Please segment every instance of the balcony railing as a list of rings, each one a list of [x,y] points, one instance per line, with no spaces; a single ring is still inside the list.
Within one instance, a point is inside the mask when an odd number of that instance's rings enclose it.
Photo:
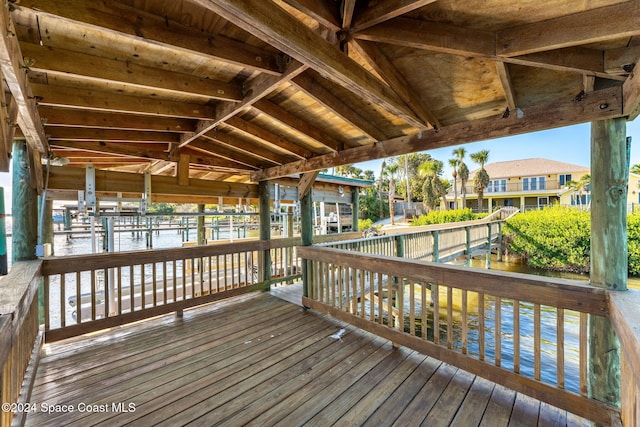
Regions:
[[[533,193],[548,190],[558,190],[565,187],[557,180],[546,180],[542,182],[537,181],[534,186],[531,182],[525,185],[522,181],[514,182],[508,182],[503,185],[491,185],[485,189],[484,194],[508,193],[519,192],[529,192]],[[468,195],[476,193],[473,185],[466,185],[465,188]],[[460,188],[458,193],[460,196]]]

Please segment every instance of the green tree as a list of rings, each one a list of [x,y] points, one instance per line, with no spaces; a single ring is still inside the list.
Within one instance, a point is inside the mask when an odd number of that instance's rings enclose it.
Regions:
[[[443,164],[440,160],[430,159],[421,164],[419,171],[419,173],[425,177],[425,180],[423,185],[424,197],[423,203],[427,210],[433,210],[438,204],[441,198],[445,205],[445,209],[448,209],[446,198],[447,188],[441,177],[443,170]]]
[[[454,209],[458,209],[458,203],[457,182],[458,174],[459,160],[456,158],[452,158],[450,159],[449,160],[449,164],[452,168],[452,175],[454,179],[453,187],[454,193]]]
[[[581,206],[582,202],[582,197],[584,193],[587,189],[590,184],[590,174],[585,174],[577,181],[571,180],[566,183],[567,187],[577,193],[578,201],[577,205]]]
[[[490,182],[490,178],[484,167],[488,160],[489,154],[489,150],[481,150],[481,151],[474,153],[470,155],[471,159],[476,163],[480,165],[480,169],[476,173],[474,179],[474,189],[478,196],[478,212],[481,212],[483,208],[483,198],[484,192]]]
[[[632,173],[640,175],[640,164],[633,164],[635,165],[631,166],[630,171]]]
[[[466,186],[469,176],[469,170],[467,166],[464,161],[466,154],[466,148],[461,147],[454,150],[453,154],[458,161],[457,171],[457,175],[460,180],[461,184],[462,208],[466,208]]]

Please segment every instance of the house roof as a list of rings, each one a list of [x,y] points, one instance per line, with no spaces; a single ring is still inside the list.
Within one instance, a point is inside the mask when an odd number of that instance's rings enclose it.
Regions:
[[[639,2],[619,0],[516,2],[505,0],[343,0],[116,0],[102,3],[77,0],[25,0],[4,2],[0,10],[0,64],[4,85],[0,107],[0,170],[7,170],[13,138],[24,139],[40,157],[65,158],[65,169],[93,164],[96,169],[178,177],[178,184],[185,187],[190,177],[235,184],[269,180],[343,165],[487,139],[618,117],[635,118],[640,110],[640,76],[631,72],[640,55]]]
[[[518,177],[534,176],[556,174],[587,173],[591,170],[587,167],[543,158],[532,158],[530,159],[525,159],[492,163],[485,165],[485,169],[491,179]],[[470,173],[470,180],[472,180],[479,168]]]

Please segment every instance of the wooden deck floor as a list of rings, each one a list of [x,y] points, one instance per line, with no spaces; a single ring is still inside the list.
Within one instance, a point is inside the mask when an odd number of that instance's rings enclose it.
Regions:
[[[184,312],[183,319],[167,316],[93,335],[46,345],[31,400],[39,409],[27,417],[27,425],[103,425],[170,426],[237,425],[388,426],[478,426],[544,426],[589,425],[584,420],[405,348],[395,349],[385,340],[264,293],[255,293]],[[331,337],[342,329],[346,330],[340,339]],[[70,409],[51,405],[70,405]]]

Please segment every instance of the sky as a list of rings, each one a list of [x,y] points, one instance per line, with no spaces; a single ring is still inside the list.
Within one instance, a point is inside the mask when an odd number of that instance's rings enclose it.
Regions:
[[[466,144],[462,145],[467,151],[466,163],[470,171],[477,169],[478,165],[471,161],[469,155],[484,149],[489,150],[488,163],[534,158],[544,158],[583,166],[590,167],[590,148],[591,128],[590,123],[514,136]],[[640,118],[632,122],[627,122],[627,136],[632,136],[630,165],[640,164]],[[451,168],[448,163],[449,158],[453,158],[452,151],[461,146],[452,146],[444,148],[423,151],[444,163],[443,177],[451,178]],[[375,160],[354,164],[359,168],[365,170],[373,170],[376,176],[379,177],[382,160]]]
[[[463,145],[467,150],[467,157],[466,163],[471,171],[477,168],[468,155],[484,149],[490,150],[488,163],[533,158],[544,158],[589,167],[590,163],[590,123],[561,128],[467,144]],[[630,165],[640,164],[640,118],[632,122],[627,122],[627,135],[632,137]],[[451,177],[451,169],[448,164],[448,159],[452,158],[452,152],[458,146],[451,146],[446,148],[424,151],[436,159],[442,161],[445,167],[443,177]],[[0,173],[0,187],[4,187],[5,213],[10,214],[12,205],[11,194],[11,173]],[[354,164],[359,168],[365,170],[372,170],[378,178],[383,159]]]

